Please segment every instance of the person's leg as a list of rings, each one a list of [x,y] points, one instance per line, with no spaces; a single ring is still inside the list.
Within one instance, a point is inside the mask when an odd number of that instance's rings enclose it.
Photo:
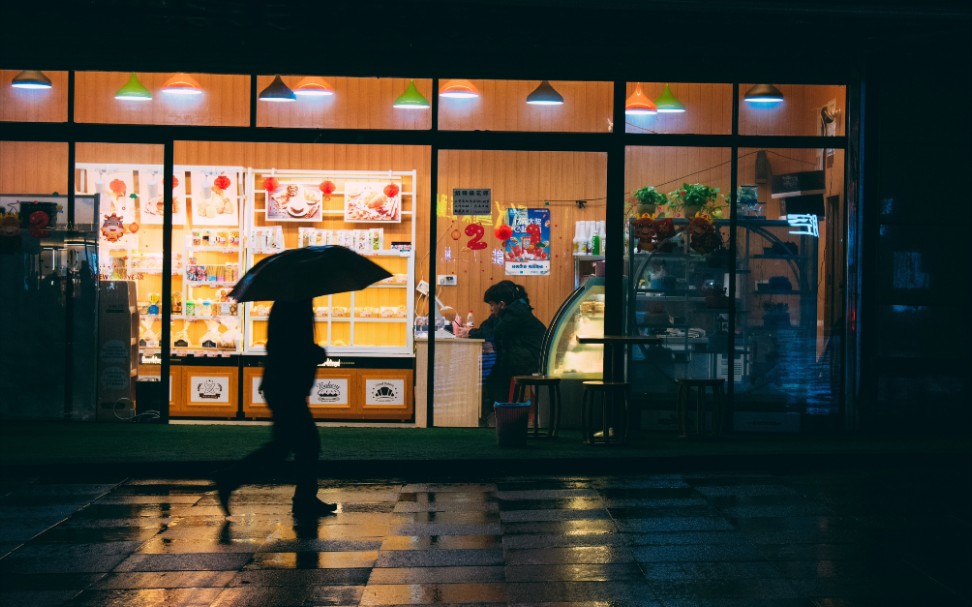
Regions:
[[[291,430],[291,444],[295,457],[296,484],[293,502],[293,513],[299,516],[323,516],[336,510],[336,504],[327,503],[317,499],[318,483],[317,467],[320,450],[319,431],[307,406],[305,404],[294,412],[293,423]]]
[[[229,502],[232,493],[249,478],[253,477],[255,472],[261,471],[273,464],[277,464],[285,458],[291,450],[286,435],[281,429],[287,425],[287,420],[278,420],[280,416],[274,411],[271,440],[249,454],[242,459],[223,470],[216,477],[217,492],[221,507],[226,515],[230,515]],[[286,414],[281,417],[287,418]]]

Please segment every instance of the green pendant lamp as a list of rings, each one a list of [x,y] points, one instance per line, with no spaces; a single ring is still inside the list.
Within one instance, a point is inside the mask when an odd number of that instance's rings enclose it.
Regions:
[[[139,80],[136,73],[132,72],[131,76],[127,83],[116,92],[115,98],[120,100],[135,101],[148,101],[152,100],[152,94]]]
[[[755,84],[745,94],[744,99],[747,103],[765,106],[778,104],[782,102],[784,98],[780,90],[772,84]]]
[[[48,89],[52,88],[52,84],[49,78],[39,70],[24,70],[14,77],[11,83],[14,88],[29,89]]]
[[[396,99],[393,105],[397,109],[420,110],[430,109],[429,101],[417,90],[414,80],[411,80],[404,93]]]
[[[561,105],[565,102],[562,96],[547,80],[543,80],[539,86],[531,93],[527,97],[526,103],[533,105]]]
[[[667,82],[661,95],[655,100],[655,104],[659,113],[682,113],[686,111],[685,107],[673,94],[668,83]]]
[[[262,101],[273,102],[291,102],[296,101],[296,95],[283,81],[280,75],[275,75],[273,81],[264,89],[258,94],[258,99]]]

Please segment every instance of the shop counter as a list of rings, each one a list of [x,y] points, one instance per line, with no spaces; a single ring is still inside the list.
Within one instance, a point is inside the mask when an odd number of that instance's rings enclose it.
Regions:
[[[478,427],[482,397],[482,356],[484,340],[468,338],[444,338],[436,340],[435,385],[433,390],[434,404],[434,416],[433,425],[437,427]],[[420,337],[416,342],[415,422],[417,427],[428,427],[426,404],[428,391],[427,380],[428,340]]]

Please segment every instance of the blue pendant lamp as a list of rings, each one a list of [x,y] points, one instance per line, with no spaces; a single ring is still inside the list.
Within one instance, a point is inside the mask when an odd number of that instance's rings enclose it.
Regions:
[[[766,106],[770,105],[774,105],[782,102],[784,98],[780,90],[772,84],[755,84],[745,94],[744,99],[747,103]]]
[[[262,91],[258,94],[258,99],[262,101],[273,102],[292,102],[296,101],[296,95],[283,81],[279,74],[274,77],[272,82]]]
[[[549,81],[543,80],[537,88],[533,92],[528,95],[526,102],[532,105],[562,105],[564,102],[562,95],[553,88]]]
[[[49,78],[39,70],[24,70],[14,77],[11,83],[14,88],[29,89],[48,89],[52,88],[52,84]]]

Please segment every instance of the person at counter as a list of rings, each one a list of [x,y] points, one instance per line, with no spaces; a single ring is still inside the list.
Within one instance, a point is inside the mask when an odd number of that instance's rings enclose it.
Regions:
[[[527,375],[539,370],[541,350],[546,327],[533,313],[533,308],[530,304],[528,294],[522,286],[509,280],[504,280],[489,287],[484,293],[484,301],[490,307],[490,316],[478,328],[456,327],[457,337],[481,338],[492,343],[496,356],[496,362],[485,381],[483,409],[481,419],[485,421],[491,411],[493,402],[508,402],[512,397],[512,378],[517,375]]]

